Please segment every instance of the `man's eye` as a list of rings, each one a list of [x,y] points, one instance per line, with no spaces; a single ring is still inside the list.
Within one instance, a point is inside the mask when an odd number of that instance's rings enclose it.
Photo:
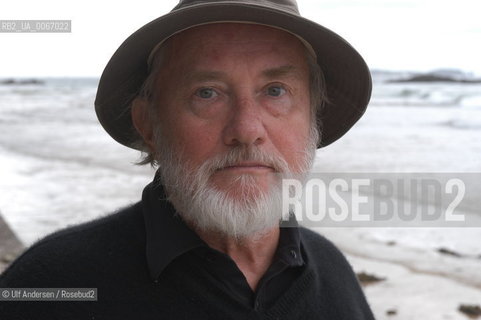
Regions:
[[[196,94],[198,96],[203,99],[209,99],[214,97],[218,95],[217,94],[212,88],[203,88],[199,90],[198,90]]]
[[[267,90],[267,94],[271,96],[278,97],[284,94],[285,93],[285,89],[279,86],[269,86]]]

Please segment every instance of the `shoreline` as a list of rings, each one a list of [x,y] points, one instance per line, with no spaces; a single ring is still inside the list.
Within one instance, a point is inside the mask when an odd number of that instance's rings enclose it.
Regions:
[[[348,260],[356,273],[365,272],[382,278],[382,281],[362,286],[367,298],[377,320],[388,319],[420,319],[427,320],[450,319],[469,319],[466,315],[460,312],[459,308],[463,305],[479,305],[481,301],[481,290],[473,288],[441,275],[432,275],[413,272],[399,264],[351,255],[343,250]]]
[[[410,246],[402,242],[398,242],[393,244],[391,240],[387,241],[379,237],[381,229],[357,228],[314,228],[315,231],[321,234],[334,243],[345,254],[359,258],[386,263],[394,264],[404,268],[413,274],[440,277],[451,280],[457,283],[473,289],[478,290],[481,294],[481,275],[479,271],[481,267],[481,258],[475,257],[461,257],[448,255],[428,246]],[[405,238],[409,233],[414,239],[420,232],[427,232],[420,228],[418,229],[403,229]],[[444,231],[448,228],[441,228],[437,229],[431,228],[435,231]],[[479,232],[471,234],[471,239],[478,236]],[[469,231],[464,230],[465,234]]]
[[[361,273],[375,280],[369,283],[363,283],[363,289],[377,320],[388,319],[422,319],[427,320],[450,319],[470,319],[467,315],[459,310],[468,306],[481,307],[481,284],[478,270],[481,264],[481,260],[472,261],[468,258],[449,257],[441,254],[404,246],[397,243],[387,243],[377,239],[371,239],[366,236],[372,229],[339,228],[313,229],[335,244],[342,251],[357,274]],[[461,266],[466,269],[455,270]],[[440,270],[437,265],[447,270]],[[467,265],[473,263],[472,267]]]

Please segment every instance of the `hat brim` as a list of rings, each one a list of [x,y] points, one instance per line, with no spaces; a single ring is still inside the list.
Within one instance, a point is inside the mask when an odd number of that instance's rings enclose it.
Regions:
[[[302,38],[311,45],[317,56],[317,61],[324,75],[329,102],[317,115],[320,124],[321,141],[318,147],[327,146],[341,137],[356,123],[366,110],[371,95],[372,83],[370,72],[364,60],[354,48],[340,36],[325,27],[297,15],[268,7],[252,4],[224,2],[194,5],[173,11],[145,25],[126,39],[113,55],[105,68],[100,80],[95,102],[95,108],[99,121],[107,132],[119,143],[132,148],[138,148],[138,142],[141,138],[132,123],[130,108],[131,102],[137,95],[148,74],[148,56],[158,43],[181,31],[197,25],[219,22],[237,22],[256,23],[284,29]]]

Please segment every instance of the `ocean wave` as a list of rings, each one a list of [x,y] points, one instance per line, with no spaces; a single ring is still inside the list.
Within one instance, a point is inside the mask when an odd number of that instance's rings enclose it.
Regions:
[[[414,84],[410,83],[394,84],[387,84],[379,83],[374,85],[371,103],[371,105],[400,106],[437,106],[444,107],[449,106],[453,107],[474,106],[481,106],[481,85],[443,84]]]
[[[458,129],[481,130],[481,107],[461,107],[455,114],[451,119],[443,124],[449,127]]]
[[[481,95],[470,95],[463,98],[460,104],[460,105],[464,107],[471,108],[481,109]]]
[[[445,123],[446,126],[458,129],[469,129],[480,130],[481,128],[481,119],[454,119]]]

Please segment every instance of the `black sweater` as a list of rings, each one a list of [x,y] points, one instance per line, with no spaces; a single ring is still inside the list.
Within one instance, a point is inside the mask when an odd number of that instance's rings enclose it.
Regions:
[[[152,319],[303,319],[350,320],[373,319],[373,316],[351,267],[339,250],[323,237],[304,228],[299,228],[303,254],[306,262],[300,274],[274,304],[266,308],[247,305],[235,299],[236,295],[225,287],[214,283],[215,277],[208,269],[199,267],[191,254],[180,255],[165,268],[153,282],[146,257],[146,232],[143,213],[146,204],[139,203],[104,218],[57,232],[38,242],[14,262],[0,277],[0,288],[98,288],[98,301],[82,302],[54,302],[38,301],[30,302],[8,301],[0,302],[0,319]]]

